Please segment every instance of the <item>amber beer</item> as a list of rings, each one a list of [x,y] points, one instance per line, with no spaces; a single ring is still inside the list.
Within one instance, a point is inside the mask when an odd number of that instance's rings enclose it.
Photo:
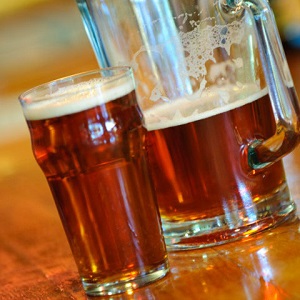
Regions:
[[[109,89],[101,93],[94,95],[88,90],[97,90],[93,81],[89,86],[71,86],[75,92],[63,90],[62,95],[58,93],[54,100],[25,104],[24,112],[31,135],[34,154],[48,181],[87,294],[95,295],[111,294],[134,288],[161,277],[167,272],[167,260],[156,200],[148,174],[144,151],[145,131],[141,124],[141,114],[137,106],[133,86],[124,85]],[[104,104],[102,99],[106,97],[105,92],[109,93]],[[71,94],[70,99],[63,96]],[[145,279],[149,273],[151,278]]]
[[[178,103],[164,104],[162,108],[149,111],[145,114],[146,126],[149,130],[147,138],[148,159],[156,189],[167,243],[171,243],[181,238],[188,242],[185,238],[204,235],[203,239],[198,239],[200,245],[213,244],[245,234],[254,225],[265,227],[269,226],[278,218],[284,217],[275,213],[284,210],[285,206],[291,205],[282,162],[280,161],[262,171],[250,172],[247,166],[247,158],[243,155],[246,146],[255,139],[266,139],[275,133],[275,121],[267,91],[263,90],[252,94],[247,90],[247,98],[227,104],[226,106],[195,114],[193,108],[185,107]],[[198,104],[192,101],[185,101],[185,105],[197,107]],[[216,99],[206,99],[210,101],[216,103]],[[204,103],[201,99],[199,106]],[[269,217],[274,212],[274,216]]]

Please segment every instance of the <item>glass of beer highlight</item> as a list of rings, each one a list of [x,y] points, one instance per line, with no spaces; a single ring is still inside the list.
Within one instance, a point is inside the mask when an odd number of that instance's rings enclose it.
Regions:
[[[220,244],[238,239],[274,226],[295,217],[295,205],[290,195],[281,158],[298,146],[300,109],[294,86],[280,40],[272,11],[267,0],[209,0],[159,1],[77,0],[87,32],[101,67],[128,63],[133,67],[136,80],[138,101],[144,116],[144,123],[147,130],[147,155],[157,195],[167,247],[171,250],[198,248]]]
[[[19,98],[30,131],[33,153],[47,180],[55,201],[67,237],[80,274],[85,292],[89,295],[111,295],[138,288],[165,276],[168,271],[168,263],[155,194],[148,172],[145,153],[145,139],[146,131],[142,125],[141,113],[136,102],[134,79],[130,68],[119,67],[78,74],[41,85],[22,94]]]

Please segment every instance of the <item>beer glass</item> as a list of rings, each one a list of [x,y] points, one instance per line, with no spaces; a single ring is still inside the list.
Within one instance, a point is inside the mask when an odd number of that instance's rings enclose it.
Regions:
[[[89,295],[110,295],[137,288],[163,277],[168,272],[168,263],[159,214],[152,183],[148,174],[145,153],[145,130],[142,125],[140,110],[137,105],[131,68],[111,68],[84,73],[60,79],[34,88],[22,94],[19,99],[30,131],[34,156],[46,177],[55,201],[67,237],[80,274],[85,292]]]
[[[167,245],[170,250],[187,249],[216,245],[241,238],[274,226],[295,216],[295,205],[290,195],[281,158],[292,151],[299,142],[299,104],[271,8],[266,0],[165,0],[77,0],[86,30],[100,66],[127,64],[133,67],[137,83],[138,101],[144,115],[144,125],[147,130],[147,156],[155,186]]]

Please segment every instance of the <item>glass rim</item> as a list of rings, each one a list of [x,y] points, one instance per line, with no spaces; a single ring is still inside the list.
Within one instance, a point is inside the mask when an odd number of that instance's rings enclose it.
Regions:
[[[39,92],[45,91],[52,86],[69,82],[72,84],[75,84],[74,80],[81,78],[87,77],[98,74],[101,75],[99,78],[106,78],[103,84],[117,80],[123,77],[128,75],[132,76],[133,74],[132,68],[129,66],[115,66],[113,67],[101,68],[72,74],[52,80],[43,83],[26,90],[19,95],[18,100],[22,103],[20,104],[30,105],[30,103],[36,103],[41,101],[45,101],[51,99],[51,93],[41,96],[37,97],[33,100],[29,101],[28,97],[33,94]],[[120,72],[109,76],[102,76],[104,72],[109,72],[112,71],[120,71]],[[65,94],[58,96],[58,98],[67,95],[73,95],[79,92],[77,91],[72,91],[74,92],[69,92]],[[82,89],[79,91],[81,93],[91,88]],[[125,72],[121,72],[123,70]]]

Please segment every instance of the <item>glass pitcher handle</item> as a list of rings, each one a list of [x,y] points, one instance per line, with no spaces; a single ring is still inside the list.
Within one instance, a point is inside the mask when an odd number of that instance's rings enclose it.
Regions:
[[[300,136],[299,127],[300,110],[297,97],[285,55],[276,24],[275,18],[267,0],[221,0],[221,8],[228,14],[235,14],[244,10],[251,18],[255,27],[257,41],[265,78],[268,86],[270,98],[276,123],[276,131],[274,135],[266,140],[254,140],[246,147],[245,151],[250,169],[255,170],[261,169],[274,163],[293,150],[298,145]]]

